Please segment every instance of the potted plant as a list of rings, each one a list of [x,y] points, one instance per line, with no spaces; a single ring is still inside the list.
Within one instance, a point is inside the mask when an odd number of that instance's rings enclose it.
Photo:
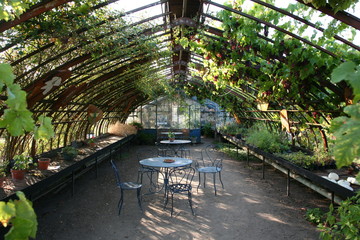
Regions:
[[[11,169],[12,178],[16,180],[23,180],[25,175],[26,170],[27,170],[32,162],[33,158],[29,156],[23,153],[24,154],[16,155],[14,156],[13,161],[14,159],[13,165]]]
[[[70,161],[74,159],[77,155],[78,154],[78,150],[74,147],[70,146],[67,146],[62,149],[61,154],[64,160],[66,160]]]
[[[38,168],[41,170],[47,170],[50,162],[52,160],[49,158],[39,158],[38,161]]]
[[[91,147],[96,147],[95,139],[96,138],[92,137],[91,138],[87,140],[88,145]]]
[[[172,142],[175,140],[175,135],[171,130],[168,134],[169,141]]]

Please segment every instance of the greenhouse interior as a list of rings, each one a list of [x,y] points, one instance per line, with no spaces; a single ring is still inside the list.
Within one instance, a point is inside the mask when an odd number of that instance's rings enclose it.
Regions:
[[[275,239],[360,239],[360,25],[358,0],[329,1],[321,0],[161,0],[157,1],[93,0],[6,0],[0,2],[0,105],[0,153],[1,235],[6,239]],[[175,177],[188,171],[189,175],[181,179]]]

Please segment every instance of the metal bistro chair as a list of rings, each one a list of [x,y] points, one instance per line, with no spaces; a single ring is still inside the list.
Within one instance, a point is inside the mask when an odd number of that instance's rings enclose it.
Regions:
[[[216,182],[216,174],[220,175],[219,176],[219,179],[223,189],[224,185],[221,178],[221,172],[223,168],[222,164],[223,158],[222,153],[218,151],[217,147],[214,145],[208,145],[202,150],[201,155],[201,159],[195,161],[195,167],[199,174],[199,183],[197,187],[197,191],[201,183],[201,174],[203,174],[204,178],[204,189],[206,185],[206,174],[208,173],[213,175],[213,183],[214,187],[215,195],[217,195]]]
[[[116,182],[117,185],[120,189],[120,199],[118,203],[118,214],[120,215],[124,200],[123,198],[124,196],[124,191],[127,190],[136,190],[137,192],[137,194],[138,204],[141,210],[142,211],[143,211],[141,203],[141,192],[142,184],[131,182],[121,182],[119,171],[114,161],[112,159],[110,162],[115,174]]]
[[[159,171],[159,170],[154,168],[143,166],[140,164],[138,168],[137,182],[142,183],[143,181],[143,175],[145,174],[151,177],[152,177],[153,174],[157,174]],[[145,158],[152,157],[158,157],[159,155],[153,151],[140,151],[136,153],[137,159],[139,161]]]
[[[159,175],[163,175],[160,169],[146,166],[139,164],[138,170],[137,181],[138,182],[142,184],[143,184],[143,179],[144,175],[146,176],[149,181],[149,193],[145,193],[144,195],[146,195],[150,193],[153,193],[158,192],[162,190],[163,186],[158,180],[159,179]],[[145,151],[147,152],[140,151],[142,152],[137,152],[137,157],[138,161],[142,160],[142,159],[150,157],[157,157],[162,156],[158,153],[153,152],[155,151]]]
[[[169,195],[171,195],[171,217],[173,214],[173,200],[174,194],[187,194],[190,207],[193,215],[195,215],[195,213],[192,206],[192,196],[191,192],[192,190],[192,186],[191,184],[195,174],[195,170],[194,168],[190,166],[185,166],[187,167],[180,167],[171,169],[169,173],[169,182],[167,188],[166,197],[164,206],[164,210],[166,207],[169,199]]]

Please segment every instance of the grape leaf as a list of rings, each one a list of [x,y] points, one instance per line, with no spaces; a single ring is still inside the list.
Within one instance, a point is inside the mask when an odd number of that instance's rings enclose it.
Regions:
[[[331,75],[331,78],[332,82],[337,83],[343,80],[348,79],[348,74],[350,74],[355,71],[354,70],[356,65],[352,62],[345,62],[341,64],[336,68],[334,69]]]
[[[13,86],[7,88],[8,98],[6,101],[8,108],[11,108],[15,110],[25,110],[27,107],[26,96],[26,92],[22,90],[21,89],[19,85],[15,84],[11,85]]]
[[[349,105],[344,108],[344,112],[348,114],[351,117],[340,117],[336,118],[332,121],[330,129],[334,134],[336,138],[334,149],[334,154],[336,162],[338,167],[347,166],[351,164],[355,159],[360,157],[360,140],[359,136],[360,132],[360,103],[355,105]]]
[[[30,232],[27,232],[28,236],[35,238],[36,234],[37,226],[37,218],[35,213],[32,207],[32,205],[31,201],[27,200],[24,193],[19,191],[15,194],[19,197],[19,199],[16,203],[16,219],[20,219],[20,221],[22,221],[26,220],[28,223],[27,230],[29,229]],[[11,222],[15,225],[13,221]]]
[[[10,85],[12,84],[15,77],[12,71],[10,64],[1,63],[0,66],[0,88],[2,88],[4,84],[6,85]]]
[[[35,227],[33,222],[29,220],[24,218],[17,217],[12,220],[12,227],[9,231],[5,236],[5,240],[25,240],[29,239],[29,236],[33,237],[33,238],[36,237],[36,233],[34,237],[33,231],[33,230]]]
[[[34,133],[34,138],[37,140],[44,139],[48,139],[52,138],[55,134],[51,123],[51,118],[42,115],[39,117],[40,125],[35,128]]]
[[[25,131],[32,131],[34,127],[34,121],[32,118],[32,113],[28,110],[20,110],[6,109],[4,112],[3,118],[0,122],[0,127],[4,127],[8,130],[11,135],[15,136],[19,136],[25,133]]]
[[[13,202],[8,202],[8,203],[1,201],[0,204],[0,221],[4,227],[7,227],[8,223],[13,216],[14,216],[16,212],[15,210],[15,206]]]

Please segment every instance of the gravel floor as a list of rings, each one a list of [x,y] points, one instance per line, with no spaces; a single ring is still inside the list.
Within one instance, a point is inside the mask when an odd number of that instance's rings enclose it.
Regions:
[[[205,188],[200,187],[197,193],[196,188],[198,180],[197,174],[194,179],[193,201],[196,215],[192,215],[186,198],[176,197],[174,201],[174,216],[170,217],[170,208],[163,209],[163,193],[143,196],[143,213],[139,210],[136,199],[135,192],[126,192],[122,215],[118,216],[117,211],[117,203],[119,199],[119,191],[116,186],[114,176],[109,162],[103,162],[99,167],[98,178],[92,170],[76,181],[74,196],[71,196],[71,188],[67,187],[44,197],[34,202],[34,207],[37,213],[39,222],[37,240],[51,240],[104,239],[108,240],[117,239],[243,239],[277,240],[282,239],[318,239],[319,233],[314,226],[308,223],[304,218],[305,209],[315,207],[325,208],[331,203],[325,198],[292,180],[291,182],[291,195],[286,197],[286,177],[268,165],[266,169],[265,179],[261,179],[262,173],[258,163],[252,162],[247,166],[246,162],[239,161],[226,157],[224,161],[224,167],[222,175],[225,188],[223,190],[217,180],[218,196],[214,195],[211,178],[206,179],[210,182]],[[124,181],[136,181],[138,164],[137,152],[152,151],[156,146],[133,145],[126,148],[116,159]],[[204,146],[213,139],[202,139],[202,143],[190,146],[192,158],[196,157]],[[142,191],[146,191],[146,183]]]

